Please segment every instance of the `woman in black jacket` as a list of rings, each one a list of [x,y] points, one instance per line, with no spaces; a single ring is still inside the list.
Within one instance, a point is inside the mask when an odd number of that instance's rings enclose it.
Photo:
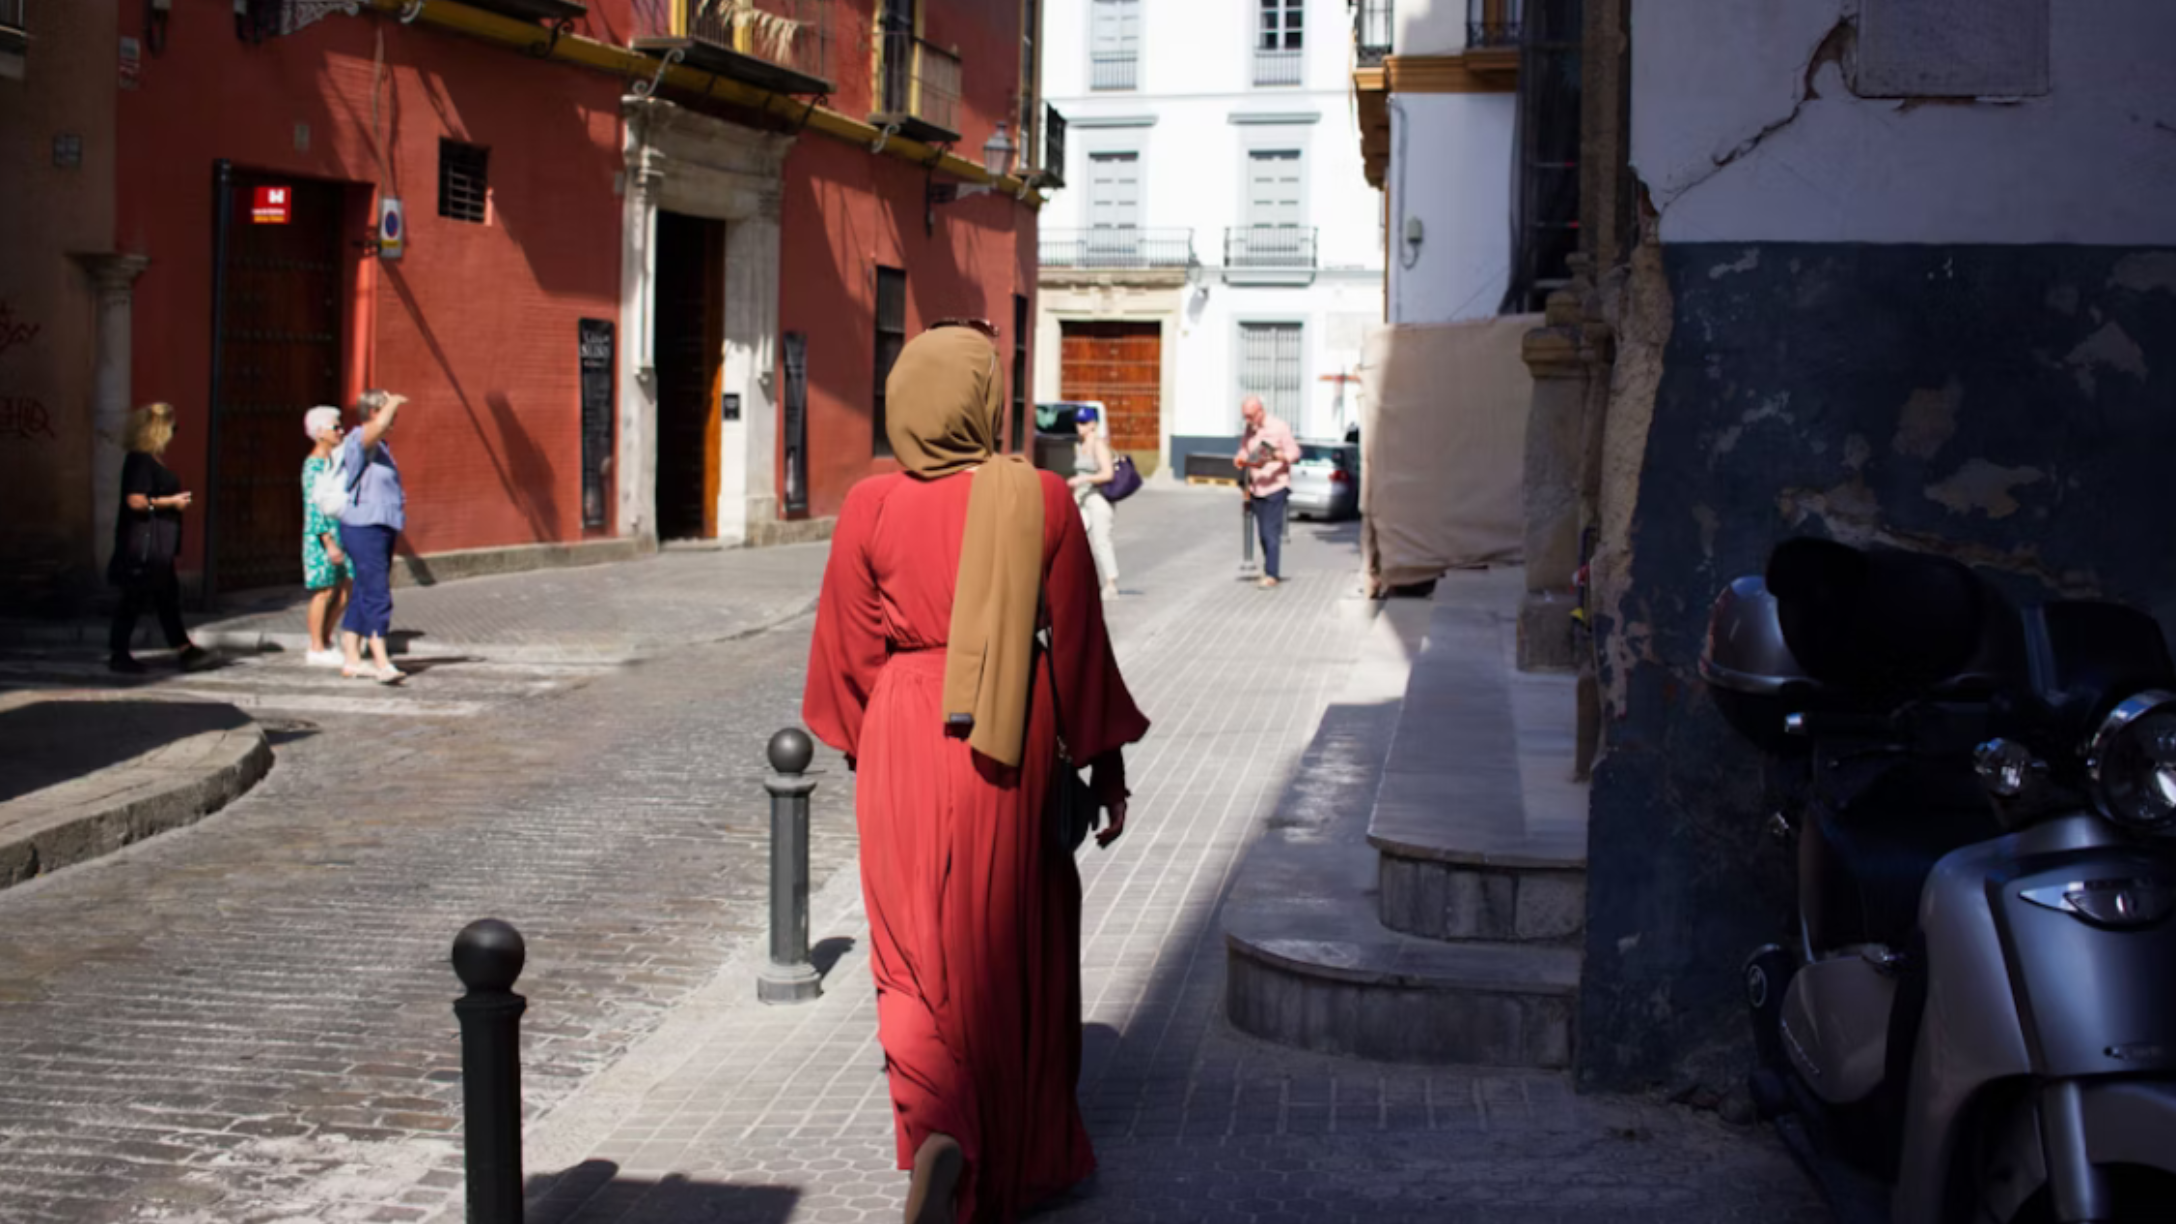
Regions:
[[[208,654],[190,642],[182,619],[175,565],[181,547],[183,514],[194,498],[161,459],[175,432],[175,413],[170,403],[152,403],[131,413],[125,437],[126,455],[121,476],[121,503],[117,514],[114,551],[108,569],[108,580],[122,591],[109,634],[109,669],[129,675],[146,670],[129,652],[137,618],[147,605],[156,611],[168,645],[179,652],[178,661],[185,670],[203,661]]]

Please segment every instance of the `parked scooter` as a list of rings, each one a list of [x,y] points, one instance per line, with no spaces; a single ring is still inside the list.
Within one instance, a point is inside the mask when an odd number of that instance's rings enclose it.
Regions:
[[[1811,1136],[1816,1149],[1887,1183],[1892,1224],[2176,1220],[2176,671],[2158,623],[2130,607],[2082,600],[2016,607],[1962,564],[1940,558],[1798,538],[1775,549],[1764,577],[1738,578],[1714,603],[1700,671],[1730,722],[1770,754],[1772,780],[1796,796],[1769,824],[1798,853],[1798,944],[1758,950],[1744,976],[1762,1066],[1753,1089],[1762,1112]]]

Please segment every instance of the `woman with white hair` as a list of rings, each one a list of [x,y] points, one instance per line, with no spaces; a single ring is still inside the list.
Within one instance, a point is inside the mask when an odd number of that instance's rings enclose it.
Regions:
[[[307,666],[340,667],[345,659],[334,635],[350,591],[351,569],[340,544],[338,519],[321,505],[315,494],[322,480],[337,471],[334,455],[341,442],[343,430],[341,409],[331,406],[315,406],[305,414],[305,432],[314,445],[302,468],[304,523],[302,547],[305,588],[309,593]]]

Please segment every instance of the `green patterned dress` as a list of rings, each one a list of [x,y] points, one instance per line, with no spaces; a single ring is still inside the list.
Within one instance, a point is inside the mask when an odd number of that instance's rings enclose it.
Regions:
[[[306,588],[313,591],[332,587],[352,576],[346,559],[336,564],[331,559],[322,538],[328,533],[338,538],[338,521],[318,508],[309,494],[319,474],[331,471],[335,466],[333,458],[312,455],[304,462],[301,479],[304,509],[303,562]]]

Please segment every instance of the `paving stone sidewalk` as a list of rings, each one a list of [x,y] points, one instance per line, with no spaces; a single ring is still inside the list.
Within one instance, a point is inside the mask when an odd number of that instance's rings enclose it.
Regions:
[[[737,639],[787,621],[811,608],[828,544],[755,549],[666,551],[632,561],[466,579],[396,589],[393,642],[397,651],[422,655],[482,651],[502,661],[599,661],[648,656],[683,647]],[[302,650],[307,644],[300,592],[268,596],[229,610],[189,619],[198,643],[228,650]],[[104,622],[0,622],[0,646],[104,646]],[[155,626],[139,625],[138,642],[150,646]]]
[[[1225,952],[1216,916],[1246,845],[1297,793],[1369,782],[1294,774],[1331,705],[1393,700],[1377,668],[1356,668],[1379,608],[1356,598],[1350,531],[1298,531],[1283,588],[1266,593],[1233,580],[1229,541],[1206,542],[1175,564],[1190,593],[1120,606],[1117,635],[1126,672],[1156,728],[1134,758],[1134,818],[1118,850],[1083,852],[1087,1047],[1081,1101],[1103,1165],[1098,1177],[1038,1218],[1072,1224],[1106,1221],[1671,1221],[1816,1221],[1826,1216],[1793,1165],[1765,1135],[1646,1101],[1574,1097],[1561,1074],[1387,1065],[1284,1051],[1237,1034],[1221,1019]],[[897,1172],[855,876],[842,871],[815,898],[813,937],[853,945],[828,973],[824,998],[795,1008],[767,1008],[753,1002],[753,958],[730,965],[615,1068],[596,1078],[530,1130],[536,1224],[666,1224],[702,1220],[773,1224],[897,1220],[906,1178]]]

